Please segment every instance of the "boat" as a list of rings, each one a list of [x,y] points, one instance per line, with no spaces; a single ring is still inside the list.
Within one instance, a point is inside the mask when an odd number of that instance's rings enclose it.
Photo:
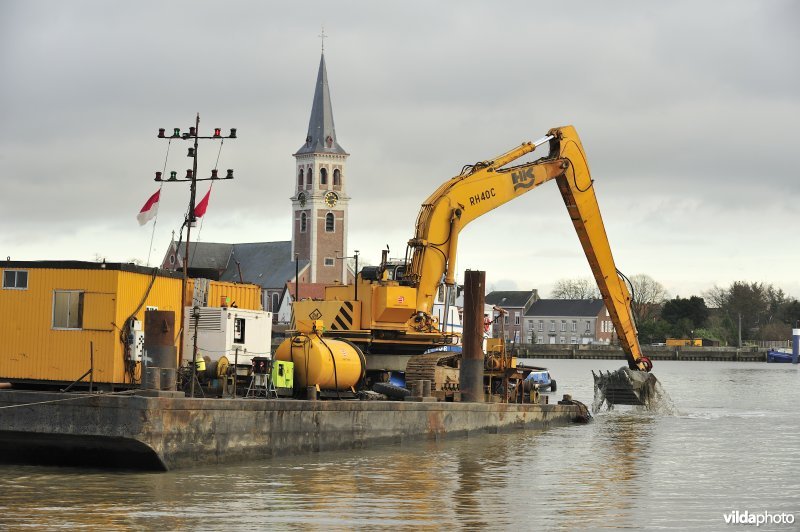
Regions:
[[[767,362],[772,363],[793,363],[793,354],[790,352],[786,352],[781,350],[775,349],[770,349],[767,353]]]

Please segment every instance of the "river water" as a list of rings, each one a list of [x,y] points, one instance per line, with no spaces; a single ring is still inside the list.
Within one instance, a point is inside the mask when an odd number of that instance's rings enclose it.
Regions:
[[[727,528],[724,516],[733,511],[791,515],[795,524],[761,525],[758,530],[800,530],[800,370],[791,364],[657,361],[654,371],[679,411],[674,415],[639,412],[628,406],[598,413],[591,424],[455,438],[440,442],[419,442],[223,466],[213,466],[166,473],[147,473],[0,465],[0,529],[69,529],[138,530],[373,529],[474,529],[527,530],[621,528],[716,530]],[[549,366],[558,383],[558,395],[568,393],[590,405],[594,396],[590,369],[617,369],[619,361],[530,361]]]

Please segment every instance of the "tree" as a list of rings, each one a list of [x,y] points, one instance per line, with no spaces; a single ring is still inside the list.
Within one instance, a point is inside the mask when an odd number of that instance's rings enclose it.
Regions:
[[[667,292],[663,285],[644,273],[629,277],[632,286],[631,295],[634,314],[640,322],[645,322],[654,319],[658,316],[661,305],[667,297]]]
[[[661,316],[664,320],[672,325],[676,336],[687,336],[692,330],[702,328],[706,323],[709,316],[709,311],[703,298],[696,296],[692,296],[687,299],[677,297],[666,302],[662,309]]]
[[[555,285],[552,292],[551,297],[555,299],[599,299],[601,295],[595,283],[587,279],[560,279]]]
[[[800,318],[800,303],[786,295],[783,290],[772,285],[755,282],[736,281],[728,288],[715,287],[704,294],[719,309],[729,330],[728,337],[738,340],[740,318],[742,339],[777,339],[786,334],[787,328]],[[764,335],[774,336],[768,338]]]
[[[649,319],[651,320],[642,321],[637,324],[638,334],[640,343],[644,344],[661,343],[665,342],[666,338],[670,334],[671,328],[670,324],[661,319]]]

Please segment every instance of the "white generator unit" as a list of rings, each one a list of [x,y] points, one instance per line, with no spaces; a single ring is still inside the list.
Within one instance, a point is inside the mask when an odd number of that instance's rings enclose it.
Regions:
[[[211,362],[218,362],[224,357],[232,367],[235,362],[238,349],[238,365],[250,365],[253,357],[271,357],[272,312],[234,308],[206,307],[197,307],[198,315],[194,316],[194,308],[185,307],[185,323],[183,359],[190,364],[197,335],[197,358],[208,357]]]

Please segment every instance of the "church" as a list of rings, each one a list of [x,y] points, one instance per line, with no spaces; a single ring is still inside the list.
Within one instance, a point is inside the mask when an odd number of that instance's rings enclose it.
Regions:
[[[262,307],[277,317],[282,302],[291,302],[297,288],[299,298],[316,297],[324,284],[353,283],[354,274],[347,260],[348,208],[350,199],[346,189],[347,172],[346,163],[349,155],[338,142],[335,129],[325,59],[323,50],[319,66],[307,134],[302,145],[293,156],[295,160],[295,175],[291,200],[292,239],[288,241],[245,243],[190,242],[190,256],[188,271],[190,277],[258,284],[262,289]],[[161,265],[164,269],[183,270],[186,245],[172,241]],[[296,275],[300,282],[299,288],[294,286]]]

